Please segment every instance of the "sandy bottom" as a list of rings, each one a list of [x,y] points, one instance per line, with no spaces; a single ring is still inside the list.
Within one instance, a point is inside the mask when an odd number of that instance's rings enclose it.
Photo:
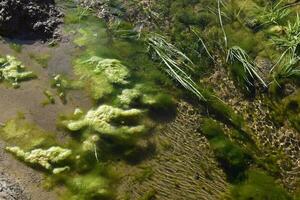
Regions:
[[[21,83],[21,87],[17,89],[8,86],[3,83],[0,84],[0,125],[11,119],[15,118],[21,112],[28,121],[36,124],[48,131],[55,132],[60,136],[65,134],[56,129],[57,118],[60,114],[67,113],[72,113],[76,107],[80,107],[86,109],[91,107],[91,101],[87,95],[79,91],[73,91],[69,92],[67,98],[69,103],[63,104],[61,100],[56,96],[56,103],[44,106],[42,103],[46,98],[43,92],[49,90],[56,95],[56,91],[50,88],[50,80],[54,74],[63,74],[72,77],[72,71],[71,58],[74,48],[69,42],[63,42],[57,47],[51,48],[44,44],[40,43],[24,44],[21,53],[14,52],[5,41],[0,41],[0,55],[13,55],[23,62],[27,69],[33,71],[37,74],[38,78],[36,79]],[[55,191],[49,192],[42,188],[41,184],[43,179],[43,175],[20,162],[12,156],[4,151],[5,143],[0,140],[0,200],[25,200],[29,199],[36,200],[51,200],[58,199]],[[28,55],[33,54],[47,54],[51,55],[47,68],[43,68],[34,60]]]

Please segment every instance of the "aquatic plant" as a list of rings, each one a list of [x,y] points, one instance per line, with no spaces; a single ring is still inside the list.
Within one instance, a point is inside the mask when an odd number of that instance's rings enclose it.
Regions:
[[[251,85],[252,85],[252,83],[249,79],[249,78],[256,79],[265,87],[268,87],[264,80],[263,79],[259,74],[258,70],[255,65],[250,59],[249,55],[241,48],[237,46],[233,46],[228,50],[227,61],[229,63],[233,65],[236,64],[241,65],[242,68],[243,66],[244,74],[242,74],[244,80]]]
[[[261,170],[259,169],[252,169],[247,172],[247,179],[242,182],[234,186],[231,191],[232,199],[241,200],[251,199],[262,200],[268,200],[266,199],[273,200],[292,200],[292,199],[286,191],[280,185],[276,184],[276,182],[273,177],[270,176]]]
[[[0,57],[0,81],[3,80],[8,82],[14,86],[14,87],[18,87],[19,86],[19,82],[22,81],[30,79],[36,77],[33,72],[25,70],[25,66],[13,56],[8,55],[5,57]]]
[[[9,152],[13,154],[20,159],[27,163],[33,164],[34,165],[38,165],[48,170],[52,170],[52,172],[56,174],[69,169],[70,168],[66,166],[62,168],[61,167],[57,168],[54,165],[63,161],[67,159],[71,156],[72,152],[72,151],[68,149],[64,149],[60,147],[56,146],[50,148],[45,150],[43,149],[35,149],[28,152],[26,152],[19,147],[15,146],[17,147],[6,147],[5,149]]]
[[[168,67],[163,69],[172,77],[176,80],[185,88],[194,94],[200,99],[206,101],[206,99],[198,88],[197,84],[193,81],[191,77],[181,68],[185,67],[191,70],[194,68],[193,63],[186,55],[179,50],[173,45],[167,42],[165,38],[162,36],[158,34],[154,34],[148,38],[148,42],[149,48],[155,51],[155,52],[162,61],[162,62]]]
[[[284,57],[282,61],[281,59],[281,64],[278,64],[278,65],[275,70],[273,69],[272,69],[274,77],[274,81],[280,85],[282,81],[291,78],[295,78],[300,77],[300,58],[299,56],[295,57],[292,55],[287,55],[285,59]]]
[[[134,86],[134,88],[121,90],[123,91],[122,92],[119,96],[118,94],[117,98],[118,102],[123,106],[128,108],[130,105],[143,96],[141,89],[142,85],[138,85],[140,84]]]
[[[211,119],[205,119],[201,127],[201,131],[207,138],[213,150],[215,155],[228,177],[228,179],[232,181],[237,180],[242,177],[248,167],[251,160],[251,155],[243,149],[243,147],[233,142],[227,137],[222,128],[217,122]]]
[[[55,145],[55,140],[53,135],[45,131],[39,127],[26,121],[23,117],[19,117],[18,118],[10,120],[4,124],[4,125],[0,130],[0,135],[1,139],[10,144],[18,146],[23,149],[27,151],[31,150],[31,149],[48,147],[48,145]]]
[[[52,80],[51,81],[51,87],[56,89],[57,90],[57,94],[61,100],[64,104],[67,103],[67,93],[69,90],[76,89],[81,87],[81,83],[77,81],[72,81],[67,79],[67,78],[60,74],[56,74],[58,75],[54,75]]]
[[[51,91],[47,90],[46,90],[43,92],[47,99],[42,103],[45,105],[51,103],[51,104],[55,104],[55,99]]]
[[[109,186],[110,186],[110,183],[108,179],[98,174],[86,174],[84,175],[80,175],[73,178],[68,179],[67,181],[67,185],[69,189],[70,189],[72,193],[72,198],[70,199],[79,200],[84,199],[84,200],[105,199],[110,199],[112,198],[108,198],[112,196]],[[70,198],[71,197],[67,197],[66,199]]]
[[[31,53],[30,52],[29,57],[37,62],[42,68],[46,68],[48,65],[48,63],[51,57],[49,54],[37,54]]]
[[[93,99],[98,100],[106,95],[111,94],[114,90],[114,85],[125,85],[129,83],[128,79],[130,75],[129,71],[126,66],[122,64],[119,60],[113,59],[106,59],[96,56],[91,56],[87,59],[77,60],[75,64],[75,73],[79,75],[81,78],[80,80],[90,93]]]
[[[128,126],[122,124],[118,125],[111,123],[121,118],[124,119],[136,118],[142,115],[143,111],[137,109],[133,109],[125,110],[107,105],[102,105],[95,109],[91,110],[77,120],[65,121],[64,123],[69,130],[73,131],[77,131],[86,128],[90,128],[100,134],[109,136],[121,139],[128,139],[145,131],[144,125]]]
[[[104,75],[110,83],[121,84],[126,84],[129,82],[126,80],[129,76],[129,72],[127,68],[118,60],[114,59],[105,59],[97,56],[93,56],[88,59],[82,62],[82,64],[89,64],[94,66],[94,72],[97,74],[103,73]]]

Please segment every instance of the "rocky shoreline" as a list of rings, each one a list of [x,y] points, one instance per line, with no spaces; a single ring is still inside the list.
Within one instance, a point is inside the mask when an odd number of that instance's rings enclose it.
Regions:
[[[37,39],[57,38],[59,35],[57,31],[57,27],[63,22],[63,15],[55,5],[54,0],[0,0],[0,35],[5,37],[21,39],[32,39],[39,38]]]

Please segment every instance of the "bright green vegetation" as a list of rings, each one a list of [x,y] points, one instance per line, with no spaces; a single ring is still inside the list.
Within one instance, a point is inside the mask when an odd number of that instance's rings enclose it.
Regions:
[[[126,121],[131,121],[131,125],[135,119],[137,119],[142,116],[142,111],[137,109],[124,110],[110,106],[106,105],[100,105],[97,109],[88,111],[85,115],[80,117],[76,120],[67,121],[63,122],[69,130],[73,131],[77,131],[85,128],[89,128],[93,131],[95,131],[100,134],[106,135],[120,139],[124,139],[125,140],[129,138],[136,137],[135,135],[145,132],[145,127],[142,125],[134,125],[130,126],[126,125]],[[110,124],[113,122],[122,122],[122,125],[118,126]]]
[[[88,59],[83,61],[78,61],[75,65],[75,73],[83,77],[83,79],[86,83],[86,87],[90,90],[92,98],[98,100],[102,98],[106,95],[113,93],[113,85],[124,85],[128,84],[127,78],[129,77],[129,72],[127,68],[118,60],[114,59],[105,59],[95,56],[93,56]]]
[[[14,87],[19,87],[19,82],[34,78],[36,77],[33,72],[29,71],[26,71],[25,66],[13,56],[8,55],[5,57],[0,57],[0,81],[5,81],[12,85]]]
[[[38,165],[48,170],[52,170],[53,175],[54,174],[58,174],[66,170],[70,170],[68,166],[60,167],[54,167],[52,166],[63,161],[67,159],[72,153],[72,151],[68,149],[64,149],[60,147],[54,146],[50,148],[45,150],[41,149],[35,149],[29,152],[26,152],[19,147],[6,147],[6,150],[11,153],[15,155],[16,155],[16,157],[22,160],[24,160],[24,162],[29,163],[34,165]]]
[[[78,80],[71,80],[62,75],[55,75],[50,83],[64,103],[67,103],[67,91],[75,89],[81,89],[87,92],[95,104],[86,111],[77,108],[71,115],[61,117],[60,123],[69,136],[65,144],[61,144],[50,134],[22,119],[10,120],[0,131],[0,135],[9,145],[8,150],[20,159],[49,174],[53,185],[65,185],[67,192],[62,195],[62,199],[80,200],[113,199],[115,189],[119,177],[114,173],[115,163],[138,159],[144,156],[138,145],[139,141],[148,137],[155,123],[163,122],[163,117],[173,117],[176,113],[176,99],[186,98],[198,106],[196,102],[200,102],[205,118],[199,126],[202,134],[207,138],[216,158],[232,186],[229,199],[241,200],[245,199],[280,200],[291,199],[289,195],[277,180],[279,173],[276,156],[265,157],[257,147],[246,120],[218,97],[210,86],[200,84],[199,80],[208,75],[216,68],[224,67],[244,94],[255,96],[255,92],[270,92],[270,106],[273,110],[273,117],[277,125],[283,124],[287,118],[292,125],[299,130],[299,89],[291,95],[284,92],[285,86],[290,83],[297,88],[299,84],[299,72],[300,18],[295,14],[297,10],[285,8],[282,1],[236,0],[230,1],[192,0],[162,1],[147,10],[140,10],[141,14],[146,14],[154,18],[155,25],[139,30],[131,24],[132,22],[121,14],[126,8],[126,1],[109,1],[109,5],[115,8],[117,22],[111,21],[105,26],[103,22],[92,16],[91,9],[68,7],[65,19],[66,31],[74,36],[74,44],[76,48],[73,60],[74,74]],[[19,81],[34,77],[32,72],[25,72],[22,64],[13,57],[1,58],[0,78],[16,86]],[[136,176],[136,181],[141,183],[154,174],[151,168],[146,168],[141,174]],[[44,55],[30,55],[42,66],[46,67],[49,57]],[[262,67],[255,62],[258,57],[270,61],[271,65]],[[53,94],[47,89],[44,93],[49,103],[56,103]],[[154,199],[157,191],[149,190],[141,199]],[[167,20],[171,25],[164,25]],[[227,128],[226,132],[221,123]]]

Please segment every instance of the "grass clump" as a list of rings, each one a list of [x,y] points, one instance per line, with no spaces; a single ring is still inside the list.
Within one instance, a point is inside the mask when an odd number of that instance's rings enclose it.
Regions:
[[[255,66],[255,65],[250,59],[249,55],[241,48],[237,46],[231,47],[228,52],[227,61],[227,62],[236,67],[232,68],[234,74],[240,77],[242,77],[244,83],[245,81],[247,88],[247,90],[249,85],[254,85],[253,80],[256,79],[265,87],[268,87],[264,80],[263,79],[259,74],[258,70]]]
[[[150,48],[154,50],[154,51],[162,61],[167,67],[168,68],[164,68],[167,73],[173,78],[179,82],[182,86],[195,95],[200,99],[204,101],[206,101],[206,99],[198,88],[197,84],[191,79],[191,77],[180,67],[185,67],[191,70],[193,70],[193,62],[183,53],[179,50],[173,45],[167,42],[165,38],[160,35],[156,34],[153,34],[155,35],[149,37],[148,42]]]
[[[259,14],[258,12],[258,14],[259,16],[257,20],[262,25],[270,25],[274,24],[277,25],[291,13],[292,12],[288,9],[284,9],[282,5],[283,1],[281,0],[279,1],[274,3],[270,3],[268,6],[262,7],[264,8],[258,7]]]

